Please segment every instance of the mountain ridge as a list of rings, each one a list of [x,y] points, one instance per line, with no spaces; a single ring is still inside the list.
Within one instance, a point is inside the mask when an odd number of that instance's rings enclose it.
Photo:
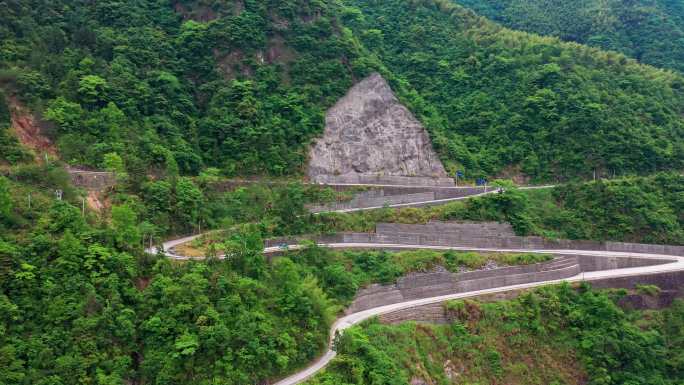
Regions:
[[[84,4],[76,9],[62,1],[15,6],[0,14],[4,84],[55,125],[52,135],[65,162],[103,168],[105,156],[120,156],[127,171],[177,169],[184,175],[197,175],[205,168],[217,168],[224,176],[247,175],[304,175],[310,143],[324,131],[324,113],[356,83],[376,70],[388,80],[398,97],[425,127],[449,175],[460,169],[471,179],[499,175],[515,169],[523,180],[563,180],[605,175],[642,174],[684,167],[683,79],[680,75],[637,64],[623,55],[506,29],[448,1],[395,1],[384,4],[352,1],[318,2],[278,1],[271,6],[239,1],[209,4],[201,1],[178,1],[167,7],[157,4]]]

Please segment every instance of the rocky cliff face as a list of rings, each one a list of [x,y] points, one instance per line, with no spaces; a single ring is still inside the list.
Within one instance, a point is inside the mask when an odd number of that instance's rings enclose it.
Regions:
[[[388,84],[379,74],[375,73],[357,84],[333,107],[327,112],[324,136],[315,142],[310,154],[309,175],[312,181],[322,183],[376,183],[399,184],[452,185],[453,181],[448,178],[443,166],[433,149],[429,138],[424,128],[408,109],[398,101]]]

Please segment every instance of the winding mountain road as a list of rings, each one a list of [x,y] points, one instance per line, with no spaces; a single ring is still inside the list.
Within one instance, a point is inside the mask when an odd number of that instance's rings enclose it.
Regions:
[[[552,280],[458,293],[414,300],[382,306],[365,310],[339,318],[332,326],[330,330],[330,339],[327,351],[308,367],[275,383],[274,385],[289,385],[300,384],[323,369],[335,358],[336,354],[332,349],[332,339],[337,334],[350,327],[373,317],[396,311],[450,300],[536,287],[564,282],[592,281],[613,278],[648,275],[680,271],[684,271],[684,257],[659,254],[633,253],[605,251],[567,250],[546,250],[479,248],[452,246],[441,246],[394,244],[360,243],[331,243],[319,245],[332,248],[369,248],[406,249],[459,250],[490,252],[523,252],[578,256],[585,255],[612,258],[622,258],[635,257],[647,259],[669,260],[670,262],[657,265],[588,272],[581,273],[575,276],[560,280]],[[162,243],[161,251],[156,247],[149,248],[146,252],[153,253],[162,252],[170,258],[181,259],[188,259],[172,252],[173,247],[192,241],[201,235],[194,235]],[[282,251],[281,247],[270,247],[264,249],[265,254]],[[448,199],[448,201],[466,199],[486,194],[483,193],[464,197]],[[415,203],[397,205],[393,207],[400,207],[421,204]],[[374,208],[362,208],[350,211],[370,210]],[[289,246],[290,250],[299,248],[299,246]],[[533,188],[548,188],[553,186],[530,187]],[[351,210],[339,210],[344,213]],[[489,194],[497,190],[485,193]]]
[[[566,282],[591,281],[612,278],[649,275],[669,272],[684,271],[684,257],[658,254],[632,253],[601,251],[571,250],[524,250],[525,252],[549,254],[578,256],[585,255],[612,258],[623,258],[636,257],[648,259],[668,260],[672,262],[650,266],[607,270],[582,273],[570,278],[559,280],[552,280],[480,290],[413,300],[374,308],[362,311],[339,318],[331,327],[329,346],[325,353],[310,366],[290,376],[275,383],[274,385],[289,385],[300,384],[323,369],[335,358],[336,354],[332,349],[332,338],[337,334],[350,327],[373,317],[399,310],[456,299],[465,298]],[[385,248],[394,250],[403,249],[458,250],[467,251],[494,252],[520,252],[520,249],[477,248],[452,246],[437,246],[394,244],[360,243],[334,243],[332,244],[320,244],[320,246],[334,248]],[[170,248],[198,237],[192,236],[164,243]],[[281,247],[270,247],[264,249],[265,254],[282,251]],[[171,258],[183,258],[176,255],[166,252]],[[290,250],[297,249],[301,246],[290,246]]]
[[[464,200],[491,194],[498,193],[502,189],[492,188],[490,190],[466,196],[453,198],[441,199],[426,201],[395,204],[384,206],[365,207],[349,209],[333,210],[328,212],[341,213],[347,213],[372,210],[383,208],[391,208],[418,207],[428,205],[435,205],[446,204],[455,201]],[[162,243],[161,251],[158,245],[146,248],[146,253],[155,254],[162,251],[168,257],[176,259],[187,259],[187,258],[176,254],[170,251],[175,247],[182,244],[190,242],[208,233],[203,233],[167,241]],[[371,185],[356,184],[339,184],[346,186],[381,187],[417,187],[415,186]],[[555,185],[541,185],[539,186],[529,186],[519,187],[521,190],[546,189],[555,187]],[[453,187],[432,187],[435,188],[455,188]],[[323,214],[323,212],[313,214],[316,215]]]

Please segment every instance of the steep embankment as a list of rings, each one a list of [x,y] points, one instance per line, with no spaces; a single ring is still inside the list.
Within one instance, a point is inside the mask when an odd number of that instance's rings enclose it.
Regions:
[[[390,83],[397,96],[427,128],[438,153],[449,172],[464,168],[469,177],[506,173],[550,179],[606,173],[642,172],[681,167],[684,151],[682,143],[682,109],[684,82],[680,76],[641,66],[617,54],[508,30],[443,1],[391,1],[387,2],[283,0],[269,3],[230,1],[208,4],[199,1],[151,2],[80,2],[77,7],[66,1],[11,4],[0,12],[0,35],[2,43],[3,84],[15,89],[28,105],[45,111],[44,116],[56,124],[57,146],[64,159],[91,166],[102,166],[105,154],[120,154],[135,187],[143,183],[146,168],[193,174],[208,166],[218,167],[226,174],[300,174],[304,172],[310,142],[324,131],[324,115],[355,83],[378,70]]]
[[[557,36],[564,40],[587,44],[604,49],[619,51],[643,63],[684,72],[684,5],[681,1],[655,0],[621,1],[617,0],[577,0],[571,1],[549,0],[455,0],[455,2],[472,9],[479,14],[501,23],[510,28],[545,35]]]
[[[326,113],[326,125],[323,136],[314,143],[311,151],[308,174],[312,181],[322,183],[375,183],[428,185],[453,185],[453,180],[448,178],[443,166],[433,149],[429,138],[424,128],[405,106],[401,105],[388,84],[380,74],[374,73],[358,83]]]
[[[31,156],[21,147],[16,134],[11,128],[13,123],[11,107],[4,93],[0,89],[0,163],[14,163],[20,161],[31,159]]]
[[[409,323],[396,326],[389,326],[373,322],[347,330],[337,344],[338,356],[324,373],[308,382],[314,384],[359,383],[390,384],[461,384],[478,383],[501,384],[581,384],[592,383],[613,384],[637,383],[679,384],[682,379],[681,355],[684,302],[678,302],[670,309],[658,312],[629,312],[621,309],[613,302],[620,296],[584,289],[577,292],[566,286],[538,289],[511,301],[488,303],[467,300],[455,301],[445,305],[452,322],[448,325],[439,326]]]

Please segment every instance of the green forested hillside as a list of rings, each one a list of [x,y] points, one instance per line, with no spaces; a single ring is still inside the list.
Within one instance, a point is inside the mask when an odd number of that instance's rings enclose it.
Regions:
[[[162,256],[144,255],[141,246],[142,237],[135,212],[125,205],[113,206],[111,220],[103,221],[71,204],[71,192],[65,193],[65,200],[59,201],[32,186],[7,180],[0,176],[0,382],[4,385],[34,384],[49,385],[76,384],[119,385],[127,383],[167,384],[253,384],[288,373],[312,360],[326,344],[329,325],[337,310],[335,300],[328,298],[308,269],[285,258],[269,263],[262,253],[263,245],[257,231],[249,230],[236,235],[228,245],[232,258],[228,261],[215,260],[179,263]],[[28,193],[33,193],[30,208],[25,198]]]
[[[473,268],[483,265],[489,258],[469,253],[407,252],[403,253],[365,252],[342,254],[315,247],[279,258],[266,258],[262,253],[263,244],[257,226],[249,226],[223,239],[220,251],[229,253],[229,259],[178,262],[163,256],[144,255],[141,246],[145,235],[138,226],[136,213],[125,204],[113,206],[111,219],[103,221],[71,204],[74,192],[67,190],[61,202],[33,186],[0,177],[0,384],[60,385],[75,384],[118,385],[127,383],[172,384],[254,384],[280,377],[309,363],[325,346],[331,321],[352,298],[359,286],[375,282],[391,282],[405,272],[426,269],[441,262],[454,269],[464,265]],[[488,257],[507,264],[533,263],[548,259],[545,255],[507,254]],[[44,177],[52,188],[65,187],[59,177]],[[32,193],[31,205],[23,198]]]
[[[356,81],[377,70],[389,80],[399,96],[428,127],[436,147],[451,171],[465,167],[467,177],[524,173],[538,180],[577,178],[682,169],[684,158],[684,77],[638,64],[618,54],[505,29],[445,1],[277,0],[149,0],[28,0],[0,2],[0,384],[54,384],[266,384],[309,363],[323,350],[331,321],[360,284],[395,279],[399,274],[442,263],[453,269],[462,265],[480,267],[484,260],[468,255],[360,253],[341,256],[314,249],[271,260],[262,255],[262,236],[334,230],[346,225],[370,226],[372,218],[401,217],[404,211],[383,210],[364,216],[306,216],[304,203],[336,199],[332,190],[307,189],[300,184],[255,185],[226,192],[218,186],[222,176],[301,176],[310,140],[323,131],[324,112]],[[626,239],[678,242],[682,239],[681,181],[674,174],[652,177],[669,187],[652,188],[639,182],[610,185],[572,185],[552,197],[567,204],[559,217],[533,216],[535,212],[516,190],[467,204],[475,218],[509,220],[521,231],[594,238],[622,236]],[[72,187],[63,164],[48,157],[38,165],[17,141],[9,118],[25,107],[46,121],[44,133],[53,138],[63,163],[115,171],[118,184],[104,194],[98,210],[86,209],[91,195]],[[222,226],[233,230],[219,243],[229,258],[182,262],[146,254],[142,246],[169,235]],[[660,346],[649,341],[628,351],[640,356]],[[448,206],[439,215],[462,218],[463,206]],[[524,263],[539,260],[527,255],[513,255],[506,263]],[[416,208],[409,215],[432,215]],[[658,362],[647,369],[660,370],[665,363]],[[661,350],[649,357],[666,357]]]
[[[601,174],[632,172],[650,172],[661,168],[680,167],[683,153],[681,107],[684,84],[679,76],[639,65],[620,55],[500,28],[445,2],[396,0],[380,2],[355,1],[362,13],[352,25],[361,39],[396,77],[398,83],[417,90],[404,95],[432,131],[434,143],[445,158],[471,170],[492,175],[509,166],[516,166],[525,173],[540,178],[590,177],[595,169]]]
[[[453,301],[445,305],[454,322],[448,325],[428,325],[420,323],[406,323],[398,325],[385,325],[372,321],[346,331],[337,344],[338,355],[326,370],[306,383],[312,385],[359,384],[446,384],[569,385],[680,384],[683,379],[682,352],[684,337],[684,303],[680,300],[670,309],[659,311],[624,311],[613,302],[622,294],[593,291],[584,286],[578,293],[566,284],[525,293],[515,300],[487,303],[470,300]]]
[[[664,68],[684,71],[684,3],[677,0],[634,0],[630,1],[610,0],[572,0],[568,1],[556,0],[456,0],[457,3],[472,9],[481,15],[501,23],[510,28],[546,35],[557,36],[564,40],[574,41],[605,49],[619,51],[644,63]]]
[[[242,384],[261,383],[293,371],[314,359],[324,346],[330,321],[353,297],[358,287],[373,282],[391,282],[407,271],[430,270],[438,264],[454,270],[462,266],[477,268],[487,260],[472,253],[403,252],[395,253],[361,251],[342,253],[314,247],[279,258],[264,258],[260,233],[269,222],[248,226],[221,239],[220,250],[229,253],[228,259],[184,262],[143,254],[141,246],[148,235],[131,203],[115,204],[110,217],[100,221],[94,213],[83,213],[62,169],[57,168],[0,179],[0,378],[4,384],[66,385],[75,383],[111,385],[133,382],[156,384]],[[551,292],[484,313],[488,323],[481,325],[488,338],[512,325],[521,329],[509,346],[497,345],[496,350],[483,350],[480,346],[495,346],[457,325],[452,328],[426,329],[424,350],[413,350],[413,329],[373,328],[368,339],[358,327],[345,336],[339,351],[349,360],[334,364],[321,383],[366,383],[370,375],[380,383],[401,383],[411,371],[395,361],[415,351],[433,351],[432,358],[440,359],[450,352],[463,353],[474,360],[462,362],[474,379],[500,381],[502,377],[551,379],[559,377],[559,371],[544,365],[555,364],[569,377],[585,370],[594,378],[605,381],[604,368],[611,370],[616,359],[625,364],[618,379],[681,379],[681,306],[664,322],[642,333],[602,297],[587,293],[577,297],[569,291]],[[620,213],[621,191],[639,197],[624,207],[628,210],[639,209],[642,197],[651,199],[658,193],[625,181],[613,187],[596,184],[568,188],[566,194],[576,197],[580,204],[569,204],[572,198],[564,197],[568,210],[591,222],[604,202],[611,202],[611,213]],[[502,195],[472,205],[476,214],[499,216],[529,214],[529,206],[518,207],[518,194]],[[537,262],[548,256],[514,254],[493,256],[499,262],[514,264]],[[511,359],[534,357],[539,347],[549,355],[524,367],[509,364]],[[607,336],[620,353],[596,353]],[[671,216],[664,201],[653,207],[666,223]],[[421,373],[443,379],[442,366],[429,366]],[[58,201],[45,190],[65,188],[64,201]],[[570,354],[580,339],[582,349],[577,357]],[[292,218],[282,214],[277,220],[293,225]],[[258,208],[244,208],[236,218]],[[430,362],[423,355],[410,362]],[[625,222],[604,223],[619,228]],[[30,207],[25,196],[32,194]],[[585,207],[591,214],[579,214]],[[668,350],[662,350],[665,336]],[[682,193],[672,190],[673,198]]]
[[[352,74],[367,72],[359,59],[359,50],[351,36],[343,32],[331,3],[293,0],[276,2],[232,1],[209,3],[198,1],[34,1],[12,2],[0,9],[0,81],[55,124],[54,131],[62,157],[70,163],[101,167],[105,153],[116,153],[123,157],[127,168],[138,174],[147,167],[166,168],[169,162],[177,163],[182,173],[195,174],[206,165],[220,167],[228,174],[291,174],[299,171],[306,157],[305,146],[313,135],[322,131],[322,113],[353,84]]]
[[[323,114],[354,82],[372,71],[379,71],[390,80],[395,90],[431,131],[435,146],[450,168],[464,168],[469,177],[522,172],[540,179],[587,177],[596,170],[599,174],[643,173],[681,167],[684,158],[683,129],[684,81],[680,76],[639,65],[617,54],[503,29],[444,1],[424,0],[313,2],[304,0],[203,2],[199,1],[75,1],[32,1],[10,3],[0,11],[0,85],[50,121],[62,158],[69,163],[97,167],[105,166],[105,154],[120,155],[135,187],[144,182],[145,170],[153,169],[156,174],[196,174],[207,166],[217,167],[226,175],[245,174],[298,175],[305,167],[308,141],[323,131]]]

